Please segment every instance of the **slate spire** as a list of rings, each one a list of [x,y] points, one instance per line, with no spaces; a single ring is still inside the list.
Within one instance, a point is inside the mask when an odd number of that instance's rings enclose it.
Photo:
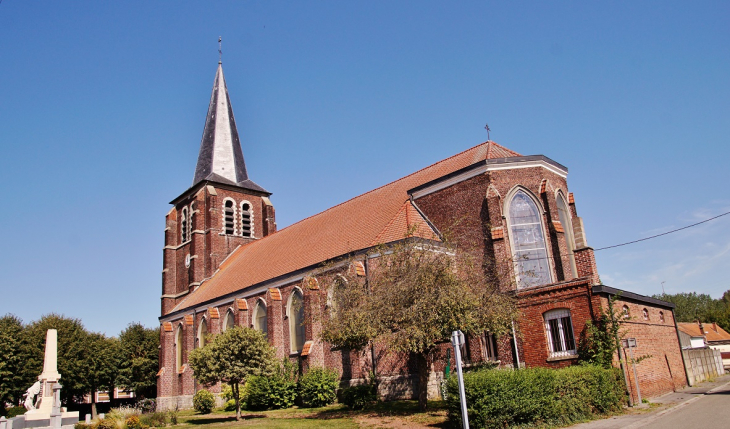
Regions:
[[[234,185],[258,191],[267,192],[262,188],[249,180],[231,104],[224,77],[221,63],[219,62],[214,83],[194,177],[193,186],[202,181],[207,180]]]

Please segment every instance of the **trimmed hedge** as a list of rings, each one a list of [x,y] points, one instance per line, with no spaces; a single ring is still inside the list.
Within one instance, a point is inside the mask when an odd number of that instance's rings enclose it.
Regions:
[[[522,425],[564,425],[587,419],[596,414],[603,414],[621,409],[625,399],[625,392],[619,369],[607,369],[602,367],[586,365],[587,366],[573,366],[557,370],[541,368],[532,368],[515,371],[509,370],[492,370],[478,371],[464,374],[465,391],[470,425],[475,428],[501,428]],[[456,426],[461,426],[461,414],[457,378],[454,374],[448,381],[448,400],[449,420]]]

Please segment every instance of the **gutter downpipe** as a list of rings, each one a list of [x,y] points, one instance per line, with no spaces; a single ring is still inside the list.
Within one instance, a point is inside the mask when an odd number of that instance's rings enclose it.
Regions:
[[[518,346],[516,337],[516,333],[514,325],[514,320],[511,321],[511,326],[513,338],[513,342],[515,351],[516,369],[520,369],[520,363]]]

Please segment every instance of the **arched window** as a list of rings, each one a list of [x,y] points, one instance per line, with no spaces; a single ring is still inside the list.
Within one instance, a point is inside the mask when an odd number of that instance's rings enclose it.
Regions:
[[[241,235],[244,237],[253,237],[253,213],[252,215],[251,204],[247,201],[241,202]]]
[[[564,234],[572,273],[573,277],[577,277],[577,271],[574,253],[575,245],[571,219],[571,215],[562,193],[558,193],[557,200],[557,205],[560,223],[562,224],[564,230]]]
[[[181,232],[182,242],[184,243],[189,240],[188,239],[188,211],[187,207],[182,208],[181,217]]]
[[[198,336],[198,347],[204,347],[206,343],[206,337],[208,333],[207,325],[207,321],[204,317],[199,324],[198,333],[197,338]]]
[[[551,277],[544,232],[541,220],[542,216],[536,204],[530,196],[523,190],[518,190],[511,198],[508,211],[509,215],[508,220],[510,228],[510,236],[513,249],[517,284],[518,288],[542,285],[551,283]]]
[[[176,370],[178,373],[182,370],[183,360],[183,338],[182,327],[180,324],[176,332],[175,340],[176,360]]]
[[[570,311],[567,309],[557,309],[549,311],[544,314],[545,326],[550,352],[550,357],[558,357],[576,355],[576,347],[574,337]]]
[[[289,325],[291,352],[294,353],[299,352],[302,350],[305,340],[304,311],[303,299],[302,292],[296,288],[290,297],[288,309]]]
[[[331,315],[334,315],[337,311],[338,305],[338,301],[344,298],[344,294],[346,293],[347,279],[340,275],[336,275],[332,283],[327,291],[326,308],[328,308]]]
[[[622,308],[622,317],[625,319],[629,319],[630,317],[630,311],[628,306],[626,305],[625,304]]]
[[[235,325],[235,320],[234,315],[232,310],[228,310],[226,317],[224,321],[222,332],[224,332],[230,328],[234,327]]]
[[[224,231],[226,235],[234,235],[235,230],[234,227],[234,212],[235,212],[233,200],[227,199],[224,203],[223,213],[224,227]]]
[[[661,310],[659,313],[659,319],[661,323],[664,323],[665,321],[664,313]]]
[[[648,321],[649,319],[649,312],[647,308],[645,308],[642,310],[642,314],[643,320]]]
[[[268,338],[268,327],[267,308],[265,304],[262,300],[258,300],[254,313],[254,329],[258,330],[262,332],[265,338]]]

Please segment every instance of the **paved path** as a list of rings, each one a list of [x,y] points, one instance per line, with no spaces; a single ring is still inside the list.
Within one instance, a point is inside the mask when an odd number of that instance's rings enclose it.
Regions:
[[[695,387],[690,387],[678,392],[665,395],[661,397],[651,399],[652,407],[637,407],[628,414],[601,420],[575,425],[570,429],[639,429],[720,428],[730,428],[730,375],[726,375],[711,382],[704,383]]]

